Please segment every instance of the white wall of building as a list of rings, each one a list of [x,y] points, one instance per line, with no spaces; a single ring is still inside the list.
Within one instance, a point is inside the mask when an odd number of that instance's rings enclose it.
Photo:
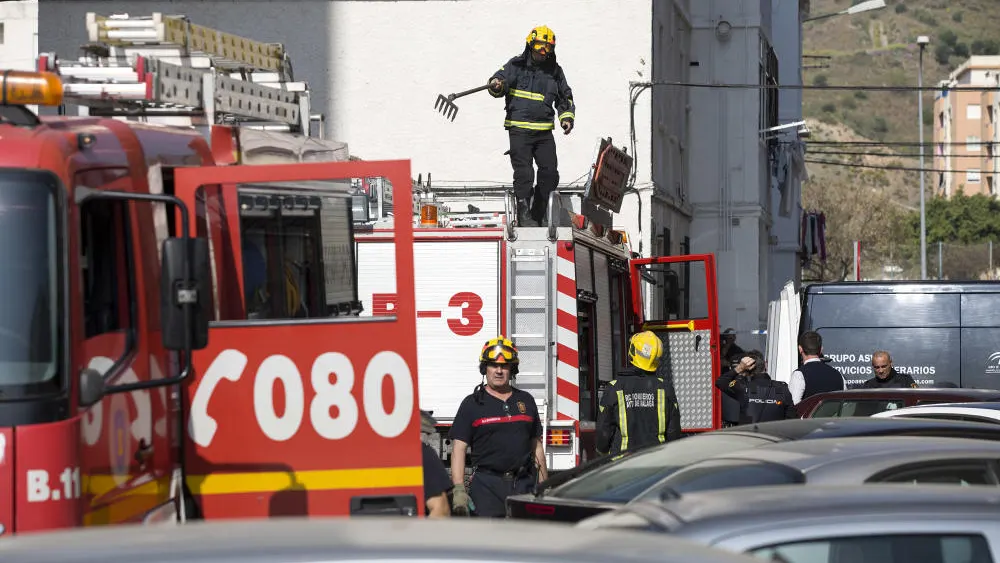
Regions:
[[[38,0],[17,0],[0,2],[0,53],[0,68],[6,69],[29,70],[34,70],[37,53],[38,19]]]

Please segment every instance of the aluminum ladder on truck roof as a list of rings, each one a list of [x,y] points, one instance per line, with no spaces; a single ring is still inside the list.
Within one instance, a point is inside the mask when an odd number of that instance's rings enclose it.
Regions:
[[[81,106],[81,114],[132,118],[173,117],[188,118],[193,125],[233,124],[309,134],[311,120],[308,87],[304,82],[293,82],[289,57],[280,44],[259,42],[191,23],[185,16],[169,16],[158,13],[143,17],[125,15],[101,16],[91,12],[87,14],[88,45],[83,48],[86,55],[75,61],[66,61],[49,54],[39,56],[39,69],[58,73],[63,80],[65,101]]]

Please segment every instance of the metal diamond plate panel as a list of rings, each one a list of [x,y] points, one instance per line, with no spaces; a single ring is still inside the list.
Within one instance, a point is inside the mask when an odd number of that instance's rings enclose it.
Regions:
[[[712,428],[712,398],[714,387],[714,376],[712,370],[712,354],[710,344],[710,331],[706,330],[691,331],[671,331],[665,335],[661,333],[661,339],[666,335],[667,345],[662,361],[673,375],[673,381],[680,408],[682,429]]]

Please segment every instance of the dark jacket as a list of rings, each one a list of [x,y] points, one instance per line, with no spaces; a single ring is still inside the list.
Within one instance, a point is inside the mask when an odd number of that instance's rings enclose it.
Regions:
[[[740,402],[726,394],[722,394],[721,400],[722,420],[727,423],[734,424],[738,423],[740,412]],[[740,362],[746,352],[734,342],[727,351],[726,357],[721,358],[720,375],[725,373],[731,369]]]
[[[679,407],[671,386],[662,378],[634,367],[630,367],[619,374],[618,378],[609,382],[600,401],[597,425],[597,439],[596,448],[599,453],[615,455],[649,445],[678,439],[682,436]]]
[[[537,63],[532,60],[529,46],[526,46],[523,53],[511,59],[489,79],[498,78],[504,81],[504,90],[498,93],[488,90],[495,97],[505,96],[506,118],[504,124],[505,129],[517,128],[535,131],[553,130],[557,110],[559,121],[575,121],[575,107],[572,90],[568,84],[562,69],[557,63],[555,52],[551,53],[545,61]]]
[[[890,371],[890,377],[883,381],[876,376],[864,382],[861,387],[864,388],[917,388],[918,386],[910,375],[897,372],[894,367]]]
[[[791,392],[786,383],[772,380],[768,374],[764,373],[755,374],[748,379],[739,375],[732,370],[720,376],[714,384],[719,390],[740,402],[740,424],[744,424],[796,418],[801,418],[793,403]]]
[[[803,400],[810,396],[820,393],[844,390],[846,387],[845,379],[837,369],[822,361],[811,361],[802,365],[799,370],[802,374],[805,384],[805,388],[802,397]]]

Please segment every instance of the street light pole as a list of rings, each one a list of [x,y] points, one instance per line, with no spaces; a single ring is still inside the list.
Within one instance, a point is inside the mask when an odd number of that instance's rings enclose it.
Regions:
[[[844,15],[853,15],[869,11],[881,9],[886,7],[885,0],[868,0],[837,12],[824,14],[803,19],[803,23],[813,21]]]
[[[927,280],[926,220],[925,207],[925,173],[923,108],[922,78],[924,49],[929,42],[929,36],[918,36],[917,41],[919,48],[918,77],[918,124],[920,153],[919,157],[920,193],[920,246],[921,280]]]

